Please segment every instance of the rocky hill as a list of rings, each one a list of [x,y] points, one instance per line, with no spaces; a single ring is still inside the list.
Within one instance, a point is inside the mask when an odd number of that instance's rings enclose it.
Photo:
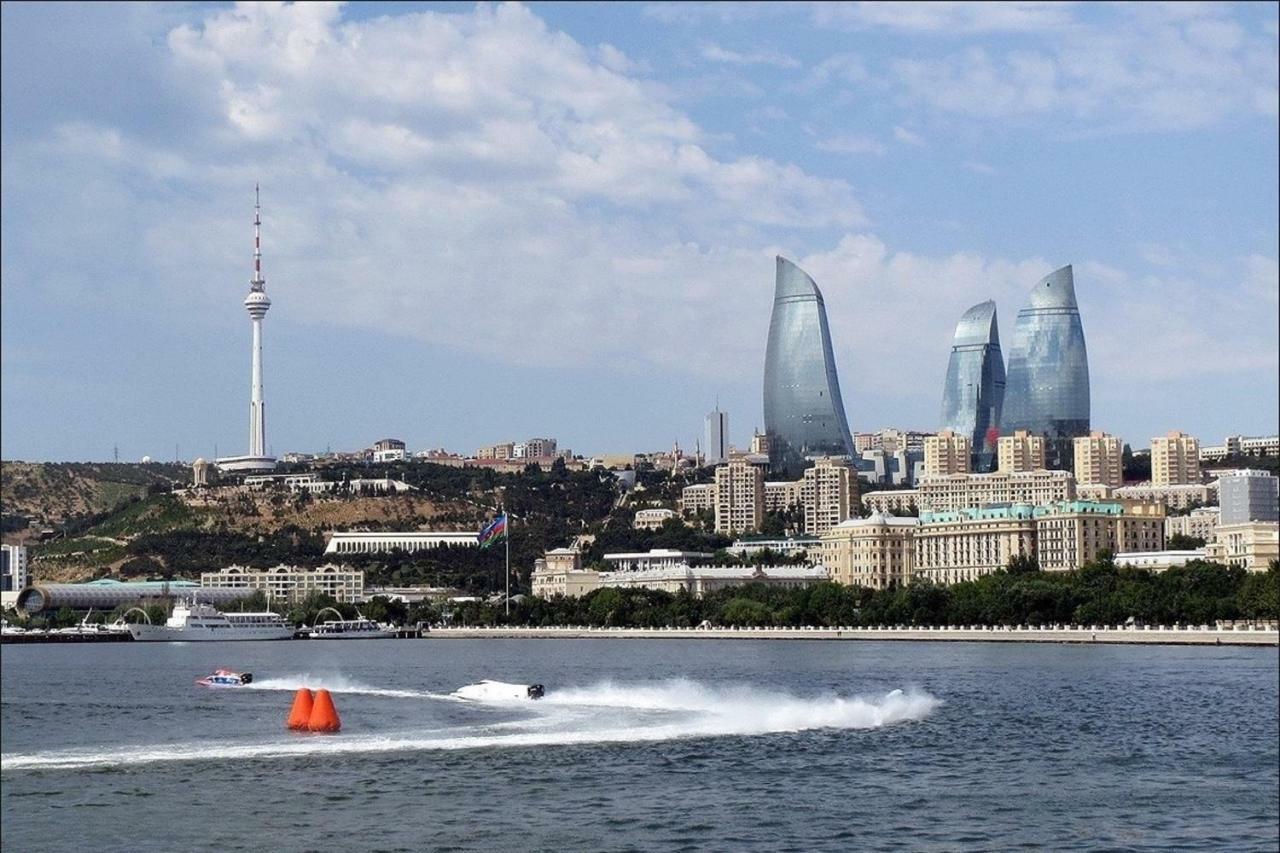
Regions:
[[[24,530],[60,526],[70,522],[113,512],[128,502],[137,500],[153,492],[167,491],[176,483],[186,482],[191,474],[185,466],[169,463],[126,464],[122,463],[36,463],[5,461],[0,464],[0,507],[3,513],[4,533],[22,535]]]

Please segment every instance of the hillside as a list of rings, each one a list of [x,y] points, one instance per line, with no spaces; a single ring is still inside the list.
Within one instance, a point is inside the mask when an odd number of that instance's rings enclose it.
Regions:
[[[122,463],[37,463],[0,461],[0,507],[3,517],[3,530],[7,540],[22,540],[43,528],[83,528],[128,504],[154,493],[167,491],[176,483],[187,482],[190,472],[185,466],[169,463],[128,464]]]
[[[51,518],[54,509],[71,508],[58,518],[75,520],[61,539],[31,545],[34,577],[47,581],[78,581],[108,575],[127,577],[162,575],[190,577],[235,563],[266,567],[282,562],[313,566],[323,562],[324,534],[334,530],[429,529],[476,530],[504,504],[516,518],[511,560],[525,575],[537,555],[608,519],[618,497],[614,478],[605,472],[529,471],[514,475],[414,462],[390,472],[415,486],[411,493],[376,496],[291,493],[282,489],[250,490],[235,486],[171,492],[163,485],[133,483],[113,509],[89,515],[91,509],[110,504],[111,472],[40,472],[41,466],[14,465],[15,495],[24,510]],[[434,554],[398,555],[356,560],[370,572],[370,582],[440,580],[467,587],[490,587],[505,554],[502,549],[459,548]],[[625,513],[621,524],[629,526],[630,515]]]

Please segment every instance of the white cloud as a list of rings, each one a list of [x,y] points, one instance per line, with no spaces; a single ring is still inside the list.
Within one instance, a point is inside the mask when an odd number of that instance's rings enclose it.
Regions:
[[[914,146],[923,146],[926,144],[924,139],[918,134],[900,126],[895,126],[893,130],[894,138],[902,143]]]
[[[745,53],[729,50],[713,43],[704,43],[699,51],[703,58],[715,62],[739,65],[765,65],[779,68],[792,69],[800,67],[800,63],[792,57],[771,50],[756,51]]]
[[[1174,130],[1203,127],[1245,115],[1275,116],[1278,89],[1274,39],[1247,32],[1236,22],[1221,18],[1221,8],[1153,7],[1141,5],[1097,7],[1111,19],[1095,23],[1077,22],[1002,52],[977,44],[944,56],[904,57],[890,63],[891,75],[907,102],[942,112],[983,119],[1051,116],[1088,122],[1084,127],[1112,131]]]
[[[968,170],[979,174],[990,175],[996,174],[996,169],[992,166],[983,162],[970,160],[962,162],[962,167]]]

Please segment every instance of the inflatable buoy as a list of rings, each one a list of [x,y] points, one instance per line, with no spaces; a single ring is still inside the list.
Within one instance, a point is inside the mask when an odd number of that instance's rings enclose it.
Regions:
[[[325,689],[321,689],[316,692],[307,728],[312,732],[337,733],[340,729],[341,725],[339,717],[329,692]]]
[[[308,730],[313,708],[313,697],[311,691],[306,688],[300,688],[296,693],[292,708],[287,720],[287,728],[293,730]]]

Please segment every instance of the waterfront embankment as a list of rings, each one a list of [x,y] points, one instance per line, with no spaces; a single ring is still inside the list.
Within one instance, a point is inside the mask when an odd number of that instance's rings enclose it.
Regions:
[[[716,639],[998,642],[1280,646],[1280,630],[1269,628],[1194,626],[1152,626],[1148,627],[1112,626],[995,627],[973,626],[910,627],[698,628],[608,628],[572,627],[463,627],[433,628],[425,637],[441,639],[458,638],[549,639],[602,638],[629,639]]]

